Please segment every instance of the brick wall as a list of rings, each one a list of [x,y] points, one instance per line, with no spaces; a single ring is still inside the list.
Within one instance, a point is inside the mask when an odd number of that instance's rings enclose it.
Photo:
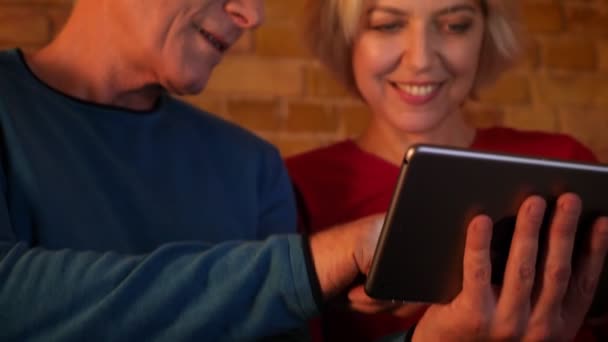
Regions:
[[[508,126],[569,133],[590,146],[604,162],[608,162],[608,0],[523,0],[524,20],[530,33],[527,59],[507,74],[493,88],[483,92],[481,102],[471,106],[470,120],[481,126],[501,124]],[[190,101],[252,130],[279,146],[284,155],[288,155],[355,135],[361,130],[369,115],[365,106],[347,95],[343,89],[332,81],[318,64],[310,58],[300,45],[297,16],[304,0],[267,0],[267,23],[255,32],[246,34],[215,72],[204,95],[187,99]],[[66,20],[72,0],[0,0],[0,48],[19,46],[33,50],[49,41]]]

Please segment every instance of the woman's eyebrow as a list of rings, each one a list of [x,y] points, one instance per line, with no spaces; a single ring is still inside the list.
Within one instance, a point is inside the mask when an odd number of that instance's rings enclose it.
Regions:
[[[456,12],[460,12],[462,11],[474,13],[477,12],[477,8],[475,6],[468,4],[459,4],[461,5],[456,5],[448,7],[444,9],[439,10],[436,14],[440,16],[442,15],[451,14]]]
[[[474,13],[478,10],[475,6],[468,4],[461,4],[452,6],[440,10],[435,14],[440,15],[450,14],[463,11]],[[370,8],[367,12],[368,15],[376,11],[380,12],[384,12],[389,14],[401,16],[407,16],[408,12],[401,9],[389,6],[377,6]]]
[[[384,12],[390,14],[401,16],[406,16],[407,12],[397,8],[388,6],[377,6],[370,8],[367,12],[368,16],[374,12]]]

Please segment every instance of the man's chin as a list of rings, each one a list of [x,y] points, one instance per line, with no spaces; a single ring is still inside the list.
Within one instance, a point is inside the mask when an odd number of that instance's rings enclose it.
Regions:
[[[201,93],[206,87],[207,83],[207,80],[203,81],[205,82],[201,82],[190,84],[184,88],[184,94],[182,95],[197,95]]]
[[[207,78],[204,79],[192,80],[188,82],[178,83],[173,83],[168,85],[167,89],[171,94],[179,96],[188,96],[197,95],[201,93],[205,88],[207,84],[208,80]]]

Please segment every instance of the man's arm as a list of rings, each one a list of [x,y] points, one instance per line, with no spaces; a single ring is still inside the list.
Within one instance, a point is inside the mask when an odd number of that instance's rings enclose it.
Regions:
[[[66,250],[54,251],[28,247],[25,243],[4,239],[0,243],[0,340],[86,340],[92,337],[102,340],[189,340],[193,339],[218,340],[242,340],[277,334],[300,326],[318,310],[312,296],[300,236],[276,236],[261,242],[236,242],[210,246],[196,243],[168,244],[147,255],[134,256]],[[7,235],[7,226],[3,224],[0,229],[2,237]]]
[[[269,146],[267,151],[261,156],[259,165],[257,186],[259,210],[258,225],[258,237],[263,238],[274,234],[295,233],[297,228],[296,225],[297,219],[295,197],[290,180],[278,150],[273,146]]]

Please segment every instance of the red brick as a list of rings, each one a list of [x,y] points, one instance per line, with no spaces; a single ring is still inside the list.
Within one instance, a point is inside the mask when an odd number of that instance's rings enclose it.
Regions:
[[[216,96],[214,96],[208,92],[203,92],[203,94],[190,96],[186,96],[182,97],[183,100],[193,105],[202,110],[213,114],[222,117],[226,117],[226,111],[225,100]]]
[[[255,50],[257,55],[272,57],[309,57],[310,55],[303,45],[301,29],[291,23],[281,24],[273,24],[269,23],[256,30],[254,34],[255,38]]]
[[[588,40],[571,38],[573,39],[546,40],[542,44],[542,55],[543,65],[550,68],[581,71],[587,71],[596,69],[597,65],[597,56],[594,42]]]
[[[608,131],[608,110],[573,107],[565,107],[558,110],[558,116],[561,126],[561,130],[565,133],[571,134],[589,147],[594,151],[601,161],[608,162],[608,145],[606,135]]]
[[[604,36],[608,35],[608,25],[605,24],[608,22],[608,7],[604,7],[602,10],[587,5],[579,6],[581,5],[566,6],[566,17],[570,33],[571,32],[583,33],[587,36]]]
[[[50,38],[50,22],[47,16],[41,11],[35,8],[31,8],[23,6],[2,6],[0,9],[0,42],[5,43],[11,43],[36,45],[48,42]]]
[[[604,71],[608,71],[608,40],[598,41],[598,66],[600,70]]]
[[[525,106],[509,107],[504,110],[505,112],[503,116],[503,124],[507,126],[521,129],[530,130],[553,131],[557,131],[559,125],[558,124],[556,116],[556,109],[550,106],[544,105],[538,105],[534,106]]]
[[[231,56],[225,58],[223,62],[216,68],[209,82],[207,89],[210,91],[232,94],[236,93],[239,94],[265,96],[280,96],[301,95],[303,92],[303,75],[301,63],[287,60],[283,60],[265,59],[257,57],[243,56]]]
[[[495,105],[488,104],[479,102],[469,102],[465,104],[463,112],[466,121],[470,123],[476,127],[491,127],[501,125],[503,120],[503,112]]]
[[[551,75],[538,77],[535,81],[537,87],[539,91],[539,96],[538,100],[544,104],[550,104],[560,106],[564,105],[569,106],[581,106],[583,108],[590,106],[598,106],[608,108],[608,79],[606,75],[600,74],[588,75],[567,74],[563,75]]]
[[[318,67],[312,66],[306,68],[305,72],[306,88],[306,94],[317,97],[350,97],[351,95],[347,91],[344,86],[338,83],[334,78],[330,76],[328,71]]]
[[[286,129],[290,132],[330,133],[337,133],[339,125],[339,121],[338,116],[325,105],[304,103],[290,103],[288,107],[288,113]]]
[[[60,7],[56,7],[48,8],[47,11],[51,24],[51,34],[54,38],[58,33],[63,27],[67,21],[71,12],[71,7],[67,6]]]
[[[266,23],[278,23],[285,22],[296,23],[300,24],[302,19],[302,15],[306,0],[265,0],[266,18]]]
[[[241,37],[230,49],[229,53],[232,54],[240,54],[249,53],[253,52],[253,36],[251,32],[252,31],[246,31]]]
[[[272,139],[271,142],[279,149],[282,156],[287,157],[306,152],[330,144],[334,140],[322,139],[317,137],[310,136],[302,138],[288,138]]]
[[[523,52],[515,67],[518,69],[526,71],[526,72],[532,69],[537,69],[540,65],[540,52],[539,43],[532,37],[528,37],[528,39],[524,40],[522,50],[523,48]]]
[[[63,6],[67,5],[71,5],[77,0],[0,0],[0,4],[7,4],[30,5],[58,5]]]
[[[559,32],[563,30],[564,26],[564,17],[560,3],[556,0],[548,0],[550,1],[536,2],[526,2],[522,7],[521,11],[525,25],[528,31],[532,33],[536,33]]]
[[[337,114],[341,119],[344,124],[344,128],[345,134],[349,137],[359,136],[364,130],[368,126],[371,116],[371,112],[368,106],[364,104],[358,105],[336,106],[334,109]]]
[[[17,47],[17,45],[12,43],[4,43],[0,42],[0,50],[12,49]]]
[[[509,74],[505,74],[493,85],[487,89],[483,89],[480,93],[480,97],[483,102],[498,104],[526,104],[530,102],[531,98],[529,81],[527,75]]]
[[[228,113],[231,119],[244,127],[254,131],[263,131],[270,132],[277,131],[281,128],[282,119],[280,113],[280,102],[276,99],[272,100],[243,99],[239,100],[232,100],[228,101]]]

